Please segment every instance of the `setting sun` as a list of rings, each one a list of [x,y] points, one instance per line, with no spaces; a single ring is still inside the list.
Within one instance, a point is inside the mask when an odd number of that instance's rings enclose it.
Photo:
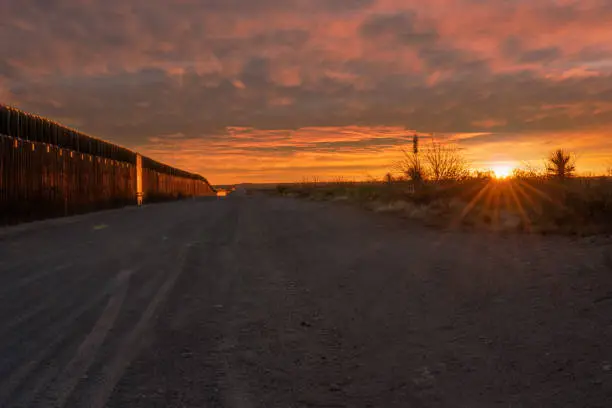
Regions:
[[[492,168],[495,178],[500,179],[504,179],[508,177],[512,174],[513,169],[511,166],[505,165],[497,165]]]

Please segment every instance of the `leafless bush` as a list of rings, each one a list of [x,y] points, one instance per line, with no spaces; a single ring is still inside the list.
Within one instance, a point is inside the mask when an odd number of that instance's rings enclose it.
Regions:
[[[471,174],[472,178],[481,180],[484,179],[488,180],[493,178],[496,176],[495,175],[494,171],[490,170],[474,170]]]
[[[403,155],[401,159],[397,161],[394,165],[395,170],[406,176],[410,180],[414,182],[422,182],[426,177],[425,173],[425,169],[422,163],[418,152],[410,152],[402,148],[402,153]]]
[[[356,183],[353,179],[346,177],[341,176],[337,176],[332,180],[328,182],[322,184],[341,186],[345,186],[350,185]]]
[[[416,147],[411,152],[402,148],[402,158],[394,164],[395,170],[404,175],[411,181],[419,183],[430,178],[433,181],[442,181],[461,180],[469,177],[470,173],[469,165],[466,160],[461,150],[456,145],[433,140],[421,153]]]
[[[514,169],[513,172],[513,178],[522,179],[534,179],[543,178],[547,175],[545,167],[539,167],[525,161],[521,166]]]
[[[302,186],[305,187],[317,187],[321,182],[320,178],[318,176],[314,176],[310,178],[306,177],[304,177],[301,183]]]
[[[437,181],[460,180],[469,176],[469,166],[464,156],[459,148],[453,144],[448,144],[437,141],[432,141],[430,145],[424,152],[424,159],[427,165],[428,172],[432,180]]]

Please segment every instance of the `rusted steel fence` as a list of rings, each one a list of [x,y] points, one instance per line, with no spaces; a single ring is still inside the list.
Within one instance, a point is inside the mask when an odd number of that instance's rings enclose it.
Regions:
[[[193,178],[191,174],[155,161],[146,157],[142,157],[142,189],[144,200],[150,202],[181,199],[187,197],[213,195],[215,194],[208,183],[203,182],[197,178]]]
[[[203,176],[180,170],[141,156],[130,150],[80,133],[43,118],[8,107],[0,105],[0,224],[7,224],[43,218],[68,215],[135,204],[141,201],[150,202],[216,194],[214,190]]]

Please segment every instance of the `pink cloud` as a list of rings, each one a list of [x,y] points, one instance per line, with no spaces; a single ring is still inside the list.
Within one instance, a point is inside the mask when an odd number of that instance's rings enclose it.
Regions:
[[[498,119],[488,118],[490,119],[485,119],[472,122],[475,127],[488,129],[503,126],[507,124],[507,121],[504,119]]]
[[[0,62],[0,99],[16,103],[24,108],[82,124],[98,135],[143,148],[170,160],[185,160],[185,165],[200,169],[198,151],[214,152],[209,171],[230,174],[232,161],[245,160],[242,168],[256,167],[258,176],[271,178],[263,166],[289,171],[293,159],[298,160],[295,169],[327,162],[331,171],[346,170],[358,175],[357,165],[379,173],[395,146],[376,143],[403,137],[409,127],[424,132],[441,131],[456,134],[490,131],[541,134],[585,128],[591,135],[612,124],[611,94],[612,62],[612,8],[607,0],[484,1],[464,0],[388,0],[331,2],[310,0],[185,0],[170,2],[159,0],[62,0],[47,2],[0,2],[0,11],[7,23],[0,26],[0,52],[9,57]],[[473,147],[475,154],[488,155],[486,138]],[[342,156],[340,162],[330,156],[330,148]],[[505,150],[511,142],[494,144]]]

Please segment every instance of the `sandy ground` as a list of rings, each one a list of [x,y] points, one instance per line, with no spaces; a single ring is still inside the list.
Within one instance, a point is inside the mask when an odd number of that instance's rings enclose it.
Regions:
[[[0,407],[412,407],[612,407],[612,244],[611,240],[453,232],[442,232],[342,205],[253,196],[231,196],[225,199],[197,200],[112,211],[0,230]]]

